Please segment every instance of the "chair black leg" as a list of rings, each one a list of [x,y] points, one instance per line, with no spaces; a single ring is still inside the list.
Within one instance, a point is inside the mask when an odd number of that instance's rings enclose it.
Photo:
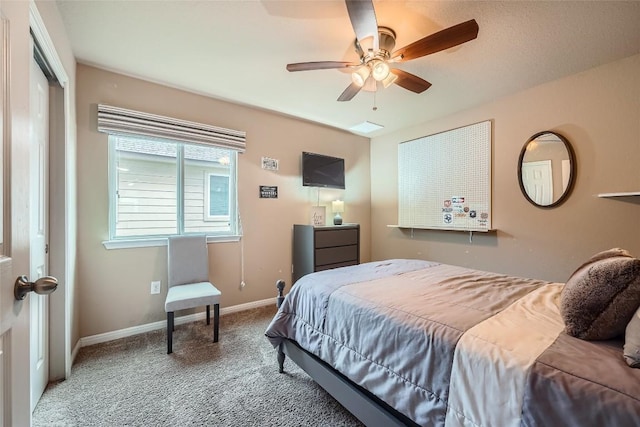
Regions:
[[[172,335],[174,328],[174,312],[167,312],[167,354],[171,354],[172,352]]]
[[[206,324],[209,325],[210,323],[210,305],[207,305],[206,308]]]
[[[219,304],[214,304],[214,337],[213,342],[218,342],[219,328]]]

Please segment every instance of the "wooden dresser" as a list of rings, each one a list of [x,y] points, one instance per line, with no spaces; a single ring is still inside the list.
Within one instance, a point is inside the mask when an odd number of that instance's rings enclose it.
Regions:
[[[294,283],[303,276],[313,272],[346,266],[359,264],[360,258],[360,229],[359,224],[347,224],[336,226],[323,226],[301,225],[295,224],[293,228],[293,242],[292,277]]]

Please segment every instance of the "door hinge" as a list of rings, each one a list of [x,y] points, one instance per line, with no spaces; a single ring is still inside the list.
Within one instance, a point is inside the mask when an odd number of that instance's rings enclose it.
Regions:
[[[49,244],[47,244],[49,243],[45,244],[45,254],[48,254],[49,252]]]

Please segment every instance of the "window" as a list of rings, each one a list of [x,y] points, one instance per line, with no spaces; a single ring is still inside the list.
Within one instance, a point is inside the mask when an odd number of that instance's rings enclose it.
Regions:
[[[210,173],[206,179],[207,187],[205,195],[207,197],[204,205],[205,215],[205,220],[213,221],[229,217],[229,208],[230,202],[229,198],[230,194],[229,189],[229,176]]]
[[[102,104],[97,105],[97,131],[108,134],[109,148],[109,241],[103,243],[107,249],[138,246],[155,246],[166,241],[164,237],[177,234],[201,233],[225,239],[238,237],[237,188],[237,155],[246,150],[246,132],[195,122]]]
[[[237,151],[220,147],[162,140],[141,136],[127,136],[109,135],[110,193],[110,240],[152,238],[176,234],[203,233],[213,236],[232,236],[238,234],[236,203],[237,198],[236,177]]]

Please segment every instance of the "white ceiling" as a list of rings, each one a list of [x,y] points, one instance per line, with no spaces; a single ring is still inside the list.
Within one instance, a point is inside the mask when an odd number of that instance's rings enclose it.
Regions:
[[[376,93],[377,110],[373,111],[374,97],[372,92],[361,92],[350,102],[336,102],[337,98],[350,83],[350,75],[337,70],[321,70],[290,73],[285,70],[286,63],[313,61],[358,61],[353,49],[354,33],[343,1],[257,1],[99,1],[57,0],[76,58],[80,62],[225,100],[274,111],[339,128],[346,129],[367,120],[386,127],[368,135],[376,136],[478,105],[527,88],[612,61],[640,53],[640,1],[390,1],[374,0],[378,24],[392,28],[397,34],[396,49],[435,32],[473,18],[480,27],[477,39],[451,49],[404,63],[398,67],[430,81],[433,86],[421,94],[415,94],[395,85]]]

